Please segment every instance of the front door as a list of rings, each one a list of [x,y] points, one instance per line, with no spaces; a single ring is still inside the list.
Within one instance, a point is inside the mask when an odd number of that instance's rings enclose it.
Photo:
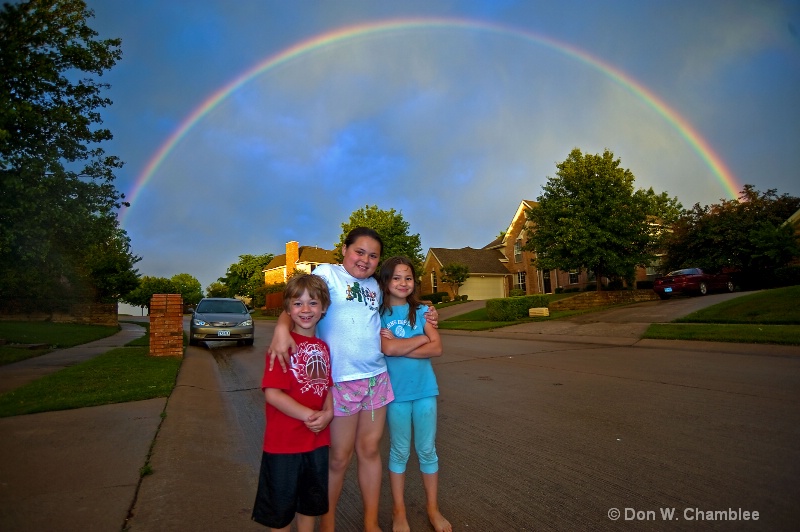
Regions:
[[[544,270],[542,275],[543,279],[544,287],[544,293],[547,294],[553,293],[552,292],[550,276],[550,270]]]

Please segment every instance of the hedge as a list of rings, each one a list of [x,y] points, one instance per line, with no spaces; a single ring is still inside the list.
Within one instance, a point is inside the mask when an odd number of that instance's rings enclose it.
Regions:
[[[519,319],[528,317],[530,308],[539,307],[547,307],[549,302],[549,297],[546,295],[530,295],[524,296],[492,299],[486,301],[487,316],[490,321],[513,321]]]
[[[444,292],[440,291],[441,292],[437,292],[430,294],[426,294],[420,295],[420,301],[429,301],[434,304],[441,303],[444,296],[449,296],[448,292]]]

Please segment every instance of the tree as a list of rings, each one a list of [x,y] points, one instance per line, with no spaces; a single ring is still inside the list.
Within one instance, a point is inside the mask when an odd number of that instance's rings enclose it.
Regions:
[[[765,286],[771,282],[772,273],[775,269],[787,265],[795,257],[800,255],[797,238],[792,227],[784,223],[800,206],[800,199],[786,194],[778,195],[774,188],[760,193],[751,185],[745,185],[738,198],[707,206],[694,205],[692,209],[685,210],[666,235],[663,249],[665,253],[664,268],[669,271],[685,267],[696,266],[712,271],[738,271],[740,281],[747,286]]]
[[[106,155],[100,144],[112,138],[110,131],[97,126],[102,123],[99,110],[112,103],[100,93],[109,86],[97,82],[96,78],[112,67],[121,56],[119,39],[97,40],[97,34],[85,22],[94,15],[81,0],[30,0],[4,5],[0,11],[0,179],[3,193],[0,197],[0,297],[37,299],[78,297],[105,300],[127,291],[136,272],[132,267],[139,259],[130,253],[128,237],[119,227],[116,214],[125,197],[113,186],[114,171],[123,165],[118,158]]]
[[[594,272],[598,280],[597,289],[602,290],[602,277],[631,280],[637,267],[653,262],[661,234],[653,228],[663,219],[674,219],[680,206],[676,198],[671,199],[664,193],[658,195],[651,190],[634,190],[634,176],[630,170],[621,167],[621,163],[608,149],[601,155],[584,154],[577,148],[571,152],[566,160],[558,164],[555,178],[549,177],[538,200],[538,205],[528,210],[527,216],[536,228],[530,234],[524,249],[536,252],[536,266],[543,269],[579,270],[584,269]]]
[[[451,290],[456,298],[459,294],[459,289],[470,276],[468,266],[461,263],[451,263],[441,267],[442,279],[441,277],[442,282],[450,286]]]
[[[383,242],[382,258],[386,258],[399,255],[407,257],[413,264],[417,274],[421,274],[423,260],[420,234],[409,234],[410,224],[404,220],[402,213],[397,213],[394,209],[388,210],[383,210],[374,205],[367,206],[352,213],[348,222],[342,224],[343,231],[335,248],[335,256],[340,263],[342,259],[341,245],[348,233],[353,229],[360,226],[368,227],[378,232]]]
[[[135,306],[147,308],[149,315],[151,298],[155,294],[176,294],[180,292],[170,279],[161,277],[143,276],[139,282],[139,286],[121,298],[122,301]]]
[[[177,291],[182,297],[184,305],[196,305],[203,297],[201,283],[194,277],[187,273],[181,273],[173,276],[170,280]]]
[[[225,276],[217,280],[227,286],[227,297],[234,297],[238,296],[254,298],[259,287],[264,286],[263,268],[273,260],[273,254],[268,253],[261,255],[240,255],[238,262],[230,265]]]
[[[206,297],[227,297],[227,288],[222,282],[216,281],[210,284],[206,289]]]

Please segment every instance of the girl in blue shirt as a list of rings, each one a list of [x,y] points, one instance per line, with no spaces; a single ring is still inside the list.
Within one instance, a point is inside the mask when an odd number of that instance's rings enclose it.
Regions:
[[[395,398],[387,407],[387,420],[390,436],[389,472],[393,503],[393,530],[409,530],[404,500],[405,469],[410,455],[412,427],[414,435],[414,446],[418,456],[424,485],[429,520],[437,532],[450,532],[452,527],[439,511],[437,494],[438,488],[438,461],[435,444],[438,387],[430,358],[442,355],[442,345],[437,329],[425,321],[424,314],[428,308],[417,299],[415,291],[416,275],[412,264],[406,257],[392,257],[384,262],[380,270],[379,281],[383,296],[381,307],[381,348],[386,357],[387,367]]]

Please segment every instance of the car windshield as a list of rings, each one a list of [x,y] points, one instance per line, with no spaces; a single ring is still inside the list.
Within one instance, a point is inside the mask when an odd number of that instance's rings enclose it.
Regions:
[[[236,301],[202,301],[197,308],[197,312],[201,313],[248,314],[247,310],[243,303]]]

